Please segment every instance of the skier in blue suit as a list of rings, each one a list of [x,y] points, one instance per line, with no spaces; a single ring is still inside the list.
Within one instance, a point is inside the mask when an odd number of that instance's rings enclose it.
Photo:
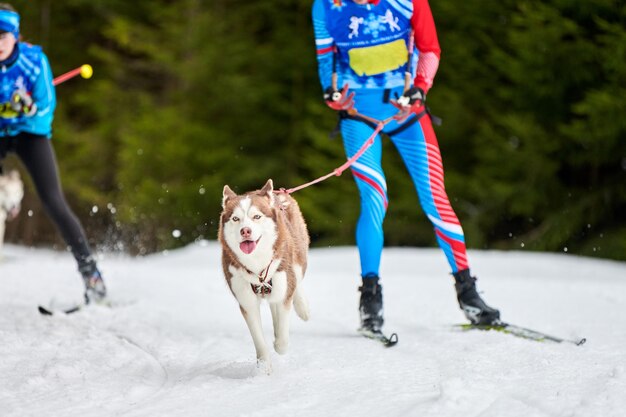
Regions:
[[[422,208],[433,225],[436,238],[450,266],[460,308],[473,324],[493,324],[499,321],[499,311],[487,305],[476,290],[475,277],[471,276],[462,227],[449,201],[444,185],[443,166],[438,144],[425,103],[426,95],[431,87],[439,65],[440,47],[428,0],[314,0],[312,10],[319,76],[327,106],[340,112],[340,124],[346,156],[354,156],[376,127],[372,120],[385,120],[397,114],[400,107],[406,116],[398,117],[385,126],[383,132],[389,136],[403,159],[418,193]],[[379,269],[383,244],[383,223],[388,205],[387,184],[381,163],[382,143],[379,137],[351,167],[361,198],[361,213],[357,224],[356,239],[360,255],[362,283],[359,308],[362,332],[379,333],[383,324],[382,287],[379,282]]]
[[[8,152],[17,154],[30,174],[45,209],[60,231],[76,260],[85,285],[85,299],[87,303],[102,301],[106,295],[106,289],[102,277],[90,248],[84,231],[79,221],[66,202],[61,187],[55,155],[51,142],[53,117],[56,104],[55,89],[50,65],[46,56],[40,47],[20,42],[20,17],[13,7],[4,3],[0,3],[0,163]]]

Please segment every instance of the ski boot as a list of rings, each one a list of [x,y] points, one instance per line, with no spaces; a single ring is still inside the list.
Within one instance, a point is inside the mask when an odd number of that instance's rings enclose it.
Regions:
[[[359,308],[361,326],[359,330],[363,332],[380,333],[382,327],[384,322],[383,313],[382,286],[378,283],[379,277],[373,274],[369,274],[363,277],[363,283],[359,290],[361,292]]]
[[[471,276],[469,269],[466,269],[453,274],[455,281],[455,287],[459,304],[467,319],[474,325],[495,325],[500,323],[500,311],[487,305],[477,292],[476,287],[476,278]]]
[[[91,256],[83,261],[79,267],[79,270],[82,275],[85,287],[85,291],[84,295],[85,299],[85,304],[96,303],[102,303],[106,297],[107,291],[101,274],[96,265],[95,261]]]

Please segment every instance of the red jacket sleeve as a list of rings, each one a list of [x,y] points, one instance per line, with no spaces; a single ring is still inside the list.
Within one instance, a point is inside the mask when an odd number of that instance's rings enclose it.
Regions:
[[[413,0],[413,15],[411,21],[412,27],[414,31],[414,38],[415,46],[419,52],[419,56],[416,76],[414,85],[421,88],[426,92],[430,89],[439,65],[440,56],[441,52],[434,22],[428,0]]]

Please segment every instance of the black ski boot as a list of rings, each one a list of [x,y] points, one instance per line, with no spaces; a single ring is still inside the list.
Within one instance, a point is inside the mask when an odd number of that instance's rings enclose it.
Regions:
[[[85,293],[84,295],[86,304],[95,303],[100,303],[105,299],[107,292],[102,276],[96,265],[95,260],[91,257],[89,257],[80,262],[79,269],[84,281],[85,289]]]
[[[467,319],[474,325],[491,325],[498,324],[500,316],[499,310],[493,308],[487,305],[477,292],[476,287],[476,278],[471,276],[468,268],[453,274],[455,281],[455,287],[459,304]]]
[[[367,274],[363,279],[363,283],[359,290],[361,292],[359,308],[361,327],[359,330],[369,332],[376,333],[380,332],[384,322],[383,313],[382,286],[378,283],[379,277],[373,274]]]

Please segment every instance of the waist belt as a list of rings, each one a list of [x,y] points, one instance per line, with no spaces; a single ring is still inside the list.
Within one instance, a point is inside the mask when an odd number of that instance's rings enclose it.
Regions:
[[[387,132],[384,131],[382,132],[389,136],[393,136],[402,132],[410,127],[420,120],[424,115],[429,114],[429,110],[426,108],[419,113],[415,114],[411,116],[403,123],[395,129],[391,131]],[[339,111],[339,120],[338,127],[341,120],[346,119],[356,120],[364,123],[374,129],[378,126],[375,123],[358,115],[351,115],[345,111]]]
[[[382,131],[387,135],[392,136],[398,134],[409,128],[418,121],[425,115],[428,114],[431,118],[432,123],[438,126],[441,126],[441,118],[432,115],[429,108],[425,106],[424,110],[409,117],[405,122],[395,129],[389,132]],[[332,139],[340,133],[340,128],[341,120],[348,119],[360,121],[374,129],[378,126],[370,120],[364,118],[357,115],[351,115],[346,111],[338,111],[338,121],[335,127],[328,136]],[[390,103],[391,89],[384,89],[383,92],[382,102],[386,104]]]

